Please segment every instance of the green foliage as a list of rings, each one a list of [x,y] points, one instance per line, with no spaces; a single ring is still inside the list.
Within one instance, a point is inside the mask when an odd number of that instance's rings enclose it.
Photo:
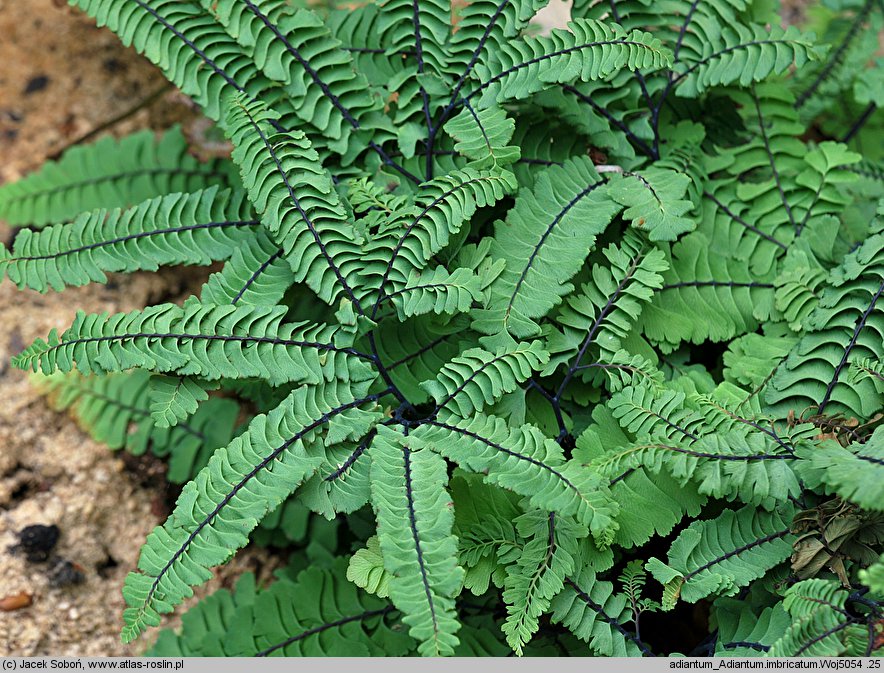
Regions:
[[[19,288],[29,287],[45,293],[49,287],[57,291],[66,287],[106,281],[106,272],[117,271],[156,270],[160,266],[186,263],[205,265],[231,257],[236,249],[251,237],[250,230],[258,226],[243,192],[219,194],[216,187],[189,194],[175,194],[151,199],[125,211],[96,210],[78,217],[72,223],[49,226],[40,231],[25,230],[16,239],[12,251],[0,246],[0,267]]]
[[[48,162],[39,170],[18,181],[0,187],[0,218],[11,225],[30,225],[35,228],[51,223],[70,220],[79,214],[99,208],[110,209],[132,206],[148,199],[179,192],[195,192],[213,185],[237,185],[236,167],[230,162],[221,160],[201,163],[187,153],[188,144],[180,130],[176,126],[158,139],[150,131],[141,131],[117,141],[107,136],[91,145],[71,147],[58,162]]]
[[[196,604],[151,650],[156,655],[648,655],[698,652],[718,656],[870,655],[881,641],[884,292],[880,67],[870,68],[882,19],[879,3],[839,0],[809,13],[814,33],[782,25],[770,3],[741,0],[575,0],[569,26],[538,37],[529,24],[542,0],[450,2],[390,0],[337,9],[281,0],[71,0],[156,64],[217,123],[233,145],[231,160],[196,161],[177,130],[77,148],[18,183],[0,187],[0,218],[25,227],[0,253],[0,266],[15,285],[43,292],[108,280],[109,273],[220,263],[194,297],[116,315],[79,313],[71,326],[36,341],[12,360],[95,437],[116,448],[168,458],[170,480],[185,484],[171,517],[151,533],[125,586],[124,640],[130,641],[161,622],[249,541],[287,548],[291,564],[267,587],[248,576]],[[680,605],[702,602],[710,635],[701,644],[648,633]]]

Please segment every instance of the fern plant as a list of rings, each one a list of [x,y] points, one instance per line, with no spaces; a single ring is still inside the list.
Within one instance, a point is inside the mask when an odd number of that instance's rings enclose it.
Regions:
[[[666,654],[676,647],[719,656],[872,654],[881,651],[884,364],[884,236],[877,151],[861,155],[876,129],[880,75],[850,43],[882,21],[876,3],[832,2],[832,45],[779,22],[769,3],[746,0],[576,0],[568,27],[537,37],[528,25],[542,0],[479,0],[466,4],[390,0],[321,12],[286,0],[71,0],[154,62],[221,127],[233,146],[231,157],[203,165],[188,156],[178,131],[77,148],[21,182],[0,188],[0,216],[23,228],[0,262],[14,284],[42,292],[104,281],[109,273],[224,262],[188,300],[115,315],[80,313],[70,328],[37,341],[13,360],[108,445],[170,456],[173,480],[187,482],[168,521],[151,533],[125,586],[125,642],[156,626],[251,538],[294,544],[293,564],[267,589],[248,576],[188,612],[182,633],[163,632],[153,652],[186,655],[409,654],[435,655],[586,654],[614,656]],[[709,607],[708,634],[675,646],[655,636],[648,616],[700,602]],[[853,92],[873,107],[840,136],[812,97],[830,90]]]

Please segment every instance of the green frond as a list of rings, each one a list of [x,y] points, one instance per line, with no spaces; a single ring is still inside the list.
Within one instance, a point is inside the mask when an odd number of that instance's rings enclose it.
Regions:
[[[688,440],[663,442],[650,440],[611,449],[592,460],[590,466],[598,470],[609,479],[616,480],[633,469],[643,467],[655,474],[663,469],[682,484],[693,480],[701,494],[741,501],[771,510],[790,497],[796,497],[801,490],[792,466],[793,456],[788,450],[761,432],[747,434],[739,430],[708,435]]]
[[[403,66],[402,53],[389,53],[379,25],[384,12],[378,3],[369,3],[360,7],[355,11],[350,7],[330,9],[326,17],[326,24],[336,40],[341,43],[341,48],[351,54],[355,69],[366,77],[371,85],[378,88],[386,88],[394,77],[400,77]]]
[[[467,103],[464,110],[447,122],[443,130],[455,140],[454,150],[470,160],[467,165],[479,169],[486,169],[490,167],[505,167],[520,159],[520,148],[516,145],[508,145],[512,138],[515,128],[515,120],[508,117],[505,110],[497,107],[492,107],[476,110]]]
[[[768,336],[755,333],[749,333],[732,341],[723,356],[725,380],[730,380],[754,390],[764,385],[779,362],[785,358],[797,341],[797,337],[777,334]]]
[[[867,568],[860,570],[859,577],[863,584],[869,587],[871,591],[878,595],[884,594],[884,553],[878,560]]]
[[[625,626],[633,618],[626,595],[614,593],[613,583],[599,580],[591,568],[584,566],[576,575],[566,578],[564,590],[556,596],[551,603],[553,623],[560,623],[591,647],[594,653],[600,656],[632,657],[650,654],[650,650]]]
[[[519,190],[515,205],[509,212],[505,221],[496,223],[491,255],[506,262],[505,270],[490,287],[486,310],[477,313],[474,328],[486,334],[510,333],[517,338],[536,336],[540,330],[535,320],[543,316],[574,288],[569,281],[579,270],[594,247],[595,238],[601,234],[619,211],[619,207],[607,198],[606,188],[589,158],[579,158],[547,169],[538,175],[532,188]]]
[[[210,386],[191,377],[172,377],[160,375],[150,376],[149,385],[150,415],[158,427],[173,427],[190,416],[196,411],[200,403],[209,398],[207,390]]]
[[[385,569],[383,556],[381,552],[380,543],[378,536],[372,536],[367,542],[365,547],[358,550],[350,557],[346,575],[348,580],[369,593],[381,598],[390,597],[390,583],[393,578],[393,574]]]
[[[221,270],[211,275],[200,291],[201,302],[208,305],[243,304],[270,306],[279,304],[285,293],[295,281],[294,273],[282,250],[262,226],[255,233],[236,248]]]
[[[574,372],[598,362],[609,363],[623,347],[623,342],[635,328],[635,324],[662,283],[662,274],[666,269],[665,257],[660,250],[653,248],[634,235],[626,235],[618,245],[611,244],[603,252],[607,265],[596,264],[592,266],[591,280],[570,296],[546,331],[546,341],[551,357],[544,374],[551,374],[559,365],[569,362]]]
[[[360,255],[360,241],[333,186],[331,177],[319,162],[319,158],[302,132],[278,133],[272,123],[279,116],[261,103],[249,103],[242,96],[231,101],[227,114],[228,134],[234,145],[233,159],[239,167],[251,201],[261,215],[261,222],[282,249],[294,272],[294,279],[311,287],[322,300],[334,304],[342,294],[358,309],[360,305],[355,292],[359,285]]]
[[[471,269],[457,268],[450,273],[440,266],[435,268],[426,267],[422,272],[412,271],[409,277],[401,288],[387,295],[392,302],[401,320],[428,313],[442,314],[463,313],[469,311],[473,303],[482,299],[481,280]]]
[[[152,131],[143,130],[120,139],[105,137],[89,145],[77,145],[66,151],[59,160],[46,162],[40,169],[15,182],[0,186],[0,219],[13,226],[29,225],[36,228],[49,223],[73,219],[76,215],[99,208],[108,209],[128,207],[151,198],[178,192],[194,192],[214,185],[235,186],[239,179],[232,164],[224,160],[213,160],[203,164],[189,154],[187,142],[179,127],[175,126],[158,138]]]
[[[526,539],[516,562],[508,568],[503,593],[508,615],[502,629],[509,644],[518,655],[523,655],[523,647],[539,629],[539,617],[548,610],[552,599],[563,589],[566,577],[574,571],[579,538],[586,537],[587,530],[565,518],[541,512],[532,512],[517,518],[516,525],[520,536]]]
[[[280,306],[204,306],[194,300],[182,307],[172,304],[163,304],[140,311],[112,315],[78,313],[73,325],[60,336],[52,329],[46,341],[40,339],[13,359],[14,367],[47,373],[76,369],[84,374],[120,371],[138,367],[156,372],[199,377],[207,380],[259,377],[274,385],[292,382],[313,383],[338,377],[345,379],[366,378],[365,367],[344,362],[348,357],[360,358],[351,347],[334,343],[339,327],[301,323],[282,323],[287,310]]]
[[[485,171],[467,168],[436,179],[423,185],[414,204],[391,213],[383,232],[367,245],[368,262],[363,258],[364,274],[378,277],[375,282],[380,292],[376,305],[383,299],[387,286],[397,289],[403,285],[415,270],[421,270],[433,256],[447,246],[477,209],[494,204],[516,188],[515,178],[511,172],[496,168]]]
[[[477,348],[467,350],[442,367],[435,379],[420,384],[435,401],[439,409],[447,407],[465,419],[475,412],[480,412],[486,406],[492,404],[505,394],[513,391],[546,363],[549,357],[539,341],[514,344],[510,347],[501,347],[493,352]]]
[[[880,17],[876,16],[874,0],[865,0],[861,3],[853,3],[853,17],[835,15],[823,29],[822,39],[832,46],[821,62],[810,64],[795,75],[794,87],[798,94],[796,100],[797,107],[801,108],[803,116],[810,118],[816,117],[836,99],[846,100],[853,85],[862,88],[861,82],[864,75],[874,73],[878,68],[871,68],[865,72],[849,67],[847,63],[865,63],[873,58],[877,49],[877,30],[881,23]],[[857,102],[869,103],[858,95]]]
[[[696,440],[699,433],[704,432],[701,428],[706,419],[691,405],[686,404],[686,393],[670,389],[658,391],[646,385],[628,387],[613,395],[607,405],[621,427],[637,439],[644,441],[655,439],[681,441],[685,439]]]
[[[417,72],[439,74],[443,71],[447,55],[444,48],[450,37],[451,19],[451,5],[443,0],[431,0],[421,3],[415,3],[410,0],[385,0],[380,5],[380,17],[378,24],[381,40],[389,53],[412,52],[416,54]]]
[[[576,80],[587,81],[609,77],[625,67],[631,70],[656,70],[671,64],[671,53],[651,34],[636,30],[628,33],[619,26],[583,19],[577,19],[568,24],[568,29],[556,29],[547,37],[524,38],[510,41],[494,54],[494,61],[476,65],[472,82],[464,87],[469,93],[464,97],[468,100],[480,95],[479,103],[480,107],[528,96],[556,84],[570,83]]]
[[[432,314],[415,317],[404,322],[382,321],[376,333],[378,351],[393,381],[413,404],[420,404],[429,400],[429,394],[419,384],[436,376],[445,364],[461,353],[469,323],[465,316],[457,315],[450,321],[447,316],[438,317]]]
[[[541,8],[548,4],[548,0],[476,0],[463,7],[457,7],[456,29],[452,34],[447,49],[447,60],[444,68],[461,83],[469,77],[477,63],[484,63],[492,59],[497,51],[505,47],[508,41],[518,36],[527,27],[529,22]]]
[[[775,281],[775,305],[778,312],[788,321],[790,329],[799,333],[803,331],[806,318],[819,302],[819,294],[828,275],[825,269],[816,260],[812,260],[804,251],[789,251],[784,261],[783,269]]]
[[[641,330],[648,338],[666,351],[671,351],[683,341],[699,344],[706,340],[723,341],[757,329],[760,321],[768,318],[773,310],[774,294],[773,277],[750,272],[744,262],[716,253],[712,248],[706,235],[699,231],[688,235],[672,246],[666,257],[670,269],[663,273],[663,283],[651,302],[643,308],[641,319]]]
[[[616,521],[618,527],[614,537],[614,544],[626,548],[642,545],[655,535],[667,536],[685,516],[695,517],[700,513],[708,497],[699,493],[697,487],[662,471],[654,473],[642,467],[626,469],[618,475],[608,479],[611,495],[618,505]],[[610,410],[598,405],[593,412],[593,424],[578,436],[573,458],[583,463],[591,463],[596,457],[604,455],[612,446],[625,445],[630,441],[626,434],[620,429]]]
[[[252,631],[256,650],[252,655],[289,657],[302,656],[312,657],[327,656],[339,652],[347,652],[352,656],[403,656],[414,651],[414,641],[405,634],[396,620],[395,612],[387,602],[361,592],[343,578],[345,563],[340,558],[328,570],[314,567],[308,568],[299,573],[294,581],[279,580],[268,589],[259,593],[254,603]]]
[[[691,603],[712,595],[727,596],[735,594],[739,588],[747,585],[790,556],[793,537],[790,531],[793,508],[787,505],[770,513],[748,506],[738,510],[726,510],[714,519],[696,521],[687,527],[671,544],[667,564],[653,557],[645,567],[664,587],[663,608],[671,610],[678,599]]]
[[[493,656],[500,657],[509,656],[512,651],[503,639],[498,626],[493,617],[487,614],[478,614],[465,622],[459,634],[460,643],[455,650],[455,657],[474,657]]]
[[[250,649],[251,625],[250,621],[257,592],[255,576],[247,572],[238,579],[232,592],[226,589],[216,591],[197,603],[182,616],[182,627],[179,634],[169,628],[161,630],[155,643],[144,655],[150,657],[220,656],[235,656]]]
[[[884,317],[878,303],[884,291],[884,233],[869,237],[855,252],[846,256],[842,264],[831,272],[827,285],[823,290],[818,305],[806,320],[807,331],[778,368],[766,390],[766,400],[774,412],[784,418],[790,411],[801,417],[808,408],[817,413],[845,413],[867,419],[884,405],[884,399],[871,378],[861,379],[852,384],[847,382],[850,361],[879,355],[884,343]]]
[[[683,234],[693,230],[696,226],[693,218],[684,216],[694,209],[693,202],[685,198],[691,179],[688,175],[672,170],[652,166],[637,172],[616,173],[609,183],[608,192],[613,200],[626,207],[622,216],[629,220],[634,228],[647,232],[650,241],[673,241]]]
[[[686,61],[674,66],[676,91],[680,96],[695,97],[712,87],[738,83],[744,87],[782,72],[794,65],[800,67],[810,60],[817,60],[820,56],[820,49],[814,44],[812,35],[804,35],[793,25],[784,29],[775,24],[769,27],[753,24],[732,23],[720,27],[715,41],[704,46],[702,57],[692,62]]]
[[[853,444],[847,447],[841,446],[838,442],[831,440],[814,445],[807,444],[800,447],[797,454],[803,459],[798,463],[798,471],[804,480],[807,487],[837,494],[846,500],[853,502],[868,511],[884,511],[884,495],[880,486],[884,477],[884,428],[879,427],[871,436],[865,444]]]
[[[293,578],[279,578],[268,588],[257,588],[254,575],[247,573],[237,582],[233,594],[225,589],[217,591],[201,601],[183,615],[181,633],[164,629],[146,656],[170,657],[185,656],[323,656],[345,650],[353,656],[406,655],[413,651],[414,641],[396,628],[395,612],[389,604],[362,593],[342,579],[343,561],[337,558],[330,568],[307,568]]]
[[[800,656],[874,656],[882,653],[884,404],[884,155],[874,135],[884,128],[879,0],[831,0],[807,12],[801,31],[769,0],[572,0],[569,28],[547,31],[533,19],[547,0],[116,0],[70,0],[151,61],[212,120],[210,155],[221,156],[220,131],[232,142],[232,160],[198,161],[179,129],[75,147],[26,179],[0,188],[0,218],[16,229],[0,252],[0,273],[20,287],[46,292],[167,265],[213,265],[198,295],[125,313],[84,313],[13,358],[58,409],[68,409],[87,433],[115,448],[162,458],[161,472],[184,486],[172,516],[151,534],[124,588],[126,642],[161,622],[246,543],[287,550],[288,566],[214,594],[183,615],[183,631],[163,631],[152,653],[167,656],[584,656]],[[690,642],[659,636],[690,612],[696,618]]]
[[[850,383],[855,383],[868,378],[874,383],[878,392],[884,393],[884,360],[871,358],[860,358],[855,360],[851,361],[847,379]]]
[[[714,612],[719,634],[716,644],[715,657],[753,657],[760,656],[769,651],[774,642],[781,638],[790,624],[789,616],[781,603],[758,610],[746,601],[733,598],[721,597],[714,602]]]
[[[625,349],[621,349],[606,357],[607,362],[592,363],[585,369],[599,369],[604,372],[607,378],[607,387],[609,392],[613,393],[634,385],[645,385],[657,390],[662,386],[664,375],[655,362],[653,362],[641,354],[634,355]]]
[[[468,421],[453,417],[430,421],[409,434],[410,442],[430,446],[464,468],[484,476],[485,482],[497,485],[529,498],[532,506],[564,516],[572,516],[588,527],[599,544],[607,547],[617,529],[614,520],[617,509],[598,474],[575,463],[565,461],[561,447],[534,426],[509,427],[506,421],[497,417],[474,414]]]
[[[98,210],[82,214],[73,223],[53,225],[39,231],[23,230],[16,238],[11,251],[0,245],[0,269],[20,288],[28,287],[43,292],[108,280],[105,272],[132,272],[138,270],[155,270],[161,266],[179,264],[205,265],[229,258],[239,246],[253,236],[259,224],[242,192],[219,191],[216,186],[189,194],[174,194],[148,200],[128,210]]]
[[[772,644],[768,654],[775,657],[792,656],[821,656],[832,657],[845,654],[845,646],[843,640],[846,630],[853,621],[844,606],[848,593],[836,582],[828,580],[810,579],[795,584],[785,591],[783,606],[793,621],[782,637]]]
[[[300,387],[269,414],[256,417],[246,431],[225,448],[219,449],[194,479],[186,485],[169,520],[149,535],[141,554],[137,572],[129,574],[124,587],[124,597],[129,607],[124,611],[123,641],[131,641],[148,628],[159,624],[161,614],[169,612],[192,594],[191,588],[211,579],[210,567],[224,563],[238,549],[248,543],[248,534],[264,516],[291,494],[293,490],[320,466],[322,459],[310,450],[313,446],[321,445],[323,434],[341,436],[353,422],[359,423],[359,406],[372,403],[370,399],[359,398],[347,385],[327,384],[320,388]]]
[[[512,169],[518,178],[519,184],[527,188],[532,187],[537,177],[549,167],[562,164],[570,158],[585,154],[588,150],[588,140],[575,132],[571,125],[545,114],[542,109],[529,108],[516,117],[516,126],[512,142],[519,145],[522,154]]]
[[[263,547],[280,547],[292,544],[304,544],[310,537],[309,546],[316,545],[316,541],[311,538],[321,538],[315,523],[315,519],[310,511],[294,497],[290,497],[265,516],[250,536],[253,543]]]
[[[523,513],[518,506],[519,496],[483,481],[482,475],[457,470],[451,480],[450,488],[455,505],[455,531],[458,541],[459,562],[465,570],[464,587],[477,596],[485,595],[492,583],[497,587],[502,587],[506,571],[502,560],[520,547],[514,520]]]
[[[380,97],[371,94],[366,78],[354,70],[351,55],[343,49],[317,14],[309,9],[299,8],[294,11],[285,3],[275,0],[246,0],[240,4],[210,3],[224,27],[250,55],[255,65],[268,79],[281,84],[287,96],[287,103],[301,121],[330,140],[342,153],[346,150],[348,137],[352,131],[359,128],[361,119],[368,113],[381,107]]]
[[[412,449],[410,439],[381,426],[372,448],[372,496],[378,522],[378,535],[386,569],[393,575],[389,587],[391,600],[404,615],[403,621],[410,626],[409,633],[420,642],[419,652],[426,656],[438,656],[452,653],[458,642],[455,635],[460,625],[456,618],[454,598],[461,589],[464,571],[457,565],[457,543],[452,533],[454,519],[450,499],[444,487],[448,480],[446,465],[442,457],[427,449]]]

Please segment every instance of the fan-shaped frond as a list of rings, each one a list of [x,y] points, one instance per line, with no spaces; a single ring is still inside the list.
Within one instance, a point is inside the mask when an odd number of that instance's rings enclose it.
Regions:
[[[150,131],[141,131],[118,140],[107,136],[90,145],[78,145],[67,150],[57,162],[47,162],[37,171],[16,182],[0,186],[0,218],[11,225],[28,225],[35,227],[71,219],[81,213],[99,208],[109,209],[127,207],[148,199],[176,192],[194,192],[212,185],[235,186],[239,181],[233,166],[227,161],[217,160],[201,163],[187,153],[188,144],[177,125],[158,138]]]
[[[53,330],[46,341],[40,339],[13,360],[16,367],[47,373],[77,369],[82,373],[103,373],[139,367],[153,371],[207,379],[259,377],[275,385],[290,382],[316,383],[323,379],[361,377],[342,358],[359,357],[351,347],[335,344],[336,327],[303,323],[283,323],[285,307],[233,306],[205,306],[191,300],[183,308],[173,304],[163,304],[140,311],[112,315],[79,313],[72,326],[60,336]]]
[[[526,539],[516,562],[508,568],[503,593],[503,599],[507,606],[508,616],[502,628],[509,644],[518,655],[523,654],[523,647],[538,630],[540,616],[549,609],[551,600],[563,589],[567,575],[574,571],[579,540],[587,534],[586,529],[554,514],[545,515],[541,512],[533,512],[517,518],[516,525],[520,536]]]
[[[671,64],[671,54],[652,34],[639,31],[628,33],[617,25],[607,25],[597,21],[578,19],[570,23],[567,30],[559,29],[553,30],[550,36],[510,41],[494,54],[494,60],[486,64],[479,64],[474,70],[474,82],[466,86],[470,92],[464,97],[468,100],[480,95],[480,107],[494,102],[501,103],[514,98],[523,98],[555,84],[569,83],[576,80],[587,81],[609,77],[621,68],[655,70]]]
[[[259,223],[241,192],[220,192],[213,187],[203,191],[187,194],[174,194],[148,200],[129,210],[98,210],[81,215],[73,223],[53,225],[40,231],[22,230],[10,251],[0,245],[0,267],[19,288],[29,287],[43,292],[108,280],[105,272],[131,272],[137,270],[155,270],[163,265],[185,264],[204,265],[230,257],[238,247],[254,235]]]
[[[570,160],[560,167],[554,166],[540,173],[531,189],[524,189],[518,194],[514,208],[510,210],[505,221],[497,223],[491,255],[506,262],[505,270],[490,287],[486,310],[478,314],[473,327],[487,334],[510,333],[518,339],[539,334],[539,327],[535,321],[557,304],[573,287],[568,281],[579,271],[587,255],[593,250],[595,238],[601,234],[620,209],[607,198],[606,187],[588,158]]]
[[[451,532],[454,520],[445,486],[448,480],[445,461],[441,456],[427,449],[413,450],[408,439],[382,426],[372,450],[372,485],[373,501],[378,520],[378,535],[385,566],[393,575],[389,589],[391,600],[404,614],[403,621],[410,626],[410,634],[420,642],[419,651],[426,656],[438,656],[451,653],[458,642],[455,634],[459,627],[454,608],[454,598],[462,586],[463,571],[457,564],[457,543]]]
[[[247,544],[248,534],[266,514],[277,506],[307,477],[320,467],[321,458],[310,451],[311,447],[321,444],[323,435],[334,431],[339,437],[354,423],[361,424],[359,406],[373,403],[373,398],[357,398],[348,386],[327,384],[320,389],[301,387],[269,414],[255,417],[245,433],[214,454],[207,465],[185,488],[168,520],[148,537],[139,561],[139,572],[130,574],[124,586],[124,596],[129,606],[124,613],[126,624],[123,634],[125,642],[134,639],[148,627],[158,625],[162,613],[168,612],[193,593],[190,587],[205,583],[211,576],[210,567],[226,562],[235,550]]]
[[[715,519],[695,521],[676,538],[669,551],[667,564],[653,557],[647,564],[648,571],[665,586],[663,602],[664,609],[672,609],[678,599],[692,603],[711,595],[734,595],[740,587],[746,585],[789,557],[791,550],[790,524],[793,511],[789,505],[773,512],[760,511],[750,506],[737,510],[726,510]]]
[[[538,340],[530,343],[514,344],[510,347],[500,347],[494,352],[481,349],[472,349],[465,351],[443,367],[434,380],[423,382],[422,386],[436,402],[438,409],[449,408],[462,417],[467,418],[473,413],[481,411],[485,406],[492,404],[505,394],[513,391],[535,371],[539,370],[549,359]]]
[[[486,481],[528,497],[533,506],[565,516],[572,516],[588,527],[599,544],[608,545],[617,527],[613,521],[617,509],[598,474],[572,462],[566,462],[560,446],[533,426],[527,424],[513,429],[501,417],[474,415],[469,419],[445,418],[428,422],[410,433],[411,441],[430,446],[464,468],[484,476]]]
[[[429,400],[429,394],[419,384],[436,376],[444,365],[462,352],[461,344],[469,323],[465,316],[455,316],[450,322],[446,316],[424,315],[403,322],[385,321],[378,327],[376,340],[379,354],[394,382],[413,404],[420,404]]]

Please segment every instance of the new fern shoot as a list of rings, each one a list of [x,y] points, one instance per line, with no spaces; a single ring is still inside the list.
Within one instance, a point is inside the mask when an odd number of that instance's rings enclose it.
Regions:
[[[121,314],[78,315],[72,326],[24,349],[13,361],[110,447],[169,456],[172,480],[186,482],[171,517],[151,533],[124,588],[123,640],[133,641],[171,612],[250,539],[292,549],[290,566],[267,588],[248,575],[186,613],[182,632],[163,631],[152,652],[169,655],[664,655],[676,652],[721,656],[880,655],[884,617],[884,227],[881,70],[875,60],[884,9],[878,1],[832,0],[808,13],[813,32],[782,26],[771,2],[759,0],[574,0],[569,27],[539,36],[530,24],[543,0],[391,0],[317,9],[286,0],[71,0],[155,63],[218,124],[234,147],[230,158],[199,164],[176,129],[79,147],[17,183],[0,187],[0,218],[23,227],[9,249],[0,248],[0,268],[15,285],[43,292],[107,280],[107,273],[224,262],[188,300]],[[692,642],[672,643],[653,629],[655,618],[700,603],[709,621]]]

